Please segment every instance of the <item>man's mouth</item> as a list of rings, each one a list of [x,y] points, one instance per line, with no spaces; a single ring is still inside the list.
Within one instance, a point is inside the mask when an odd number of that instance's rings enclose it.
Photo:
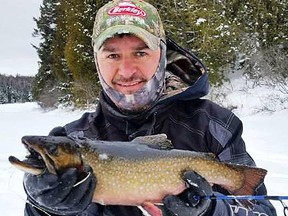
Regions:
[[[120,82],[114,83],[115,89],[123,94],[124,94],[128,95],[133,94],[141,88],[145,83],[145,81],[143,80],[136,80],[138,81],[126,82]]]
[[[142,80],[139,81],[127,82],[122,83],[120,82],[116,84],[122,87],[130,87],[135,86],[143,82]]]

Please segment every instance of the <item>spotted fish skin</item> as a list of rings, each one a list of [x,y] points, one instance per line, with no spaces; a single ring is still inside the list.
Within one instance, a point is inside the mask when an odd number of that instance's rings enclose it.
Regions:
[[[72,139],[65,137],[43,136],[26,136],[22,138],[22,142],[30,149],[39,153],[44,161],[47,169],[52,173],[56,174],[70,167],[75,167],[81,170],[84,164],[90,165],[97,180],[97,184],[94,192],[93,201],[101,204],[118,205],[141,205],[148,202],[159,203],[167,195],[175,195],[181,193],[185,188],[185,184],[182,178],[184,172],[189,171],[194,171],[201,175],[211,184],[216,184],[221,186],[235,195],[248,195],[253,194],[255,188],[259,186],[263,181],[267,171],[260,168],[229,164],[217,161],[213,154],[173,149],[166,144],[170,144],[165,135],[155,135],[153,136],[137,138],[131,142],[109,141],[105,141],[85,139]],[[27,172],[33,171],[33,165],[26,165],[21,161],[16,162],[12,160],[11,163],[25,171],[25,166],[27,166]]]

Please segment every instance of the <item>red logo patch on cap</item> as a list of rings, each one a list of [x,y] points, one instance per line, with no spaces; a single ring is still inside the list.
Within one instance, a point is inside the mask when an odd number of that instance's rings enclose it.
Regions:
[[[128,15],[133,16],[144,17],[146,16],[146,12],[140,8],[136,6],[133,2],[127,1],[123,2],[121,2],[117,5],[119,6],[112,7],[108,12],[108,14],[112,16],[123,15]]]

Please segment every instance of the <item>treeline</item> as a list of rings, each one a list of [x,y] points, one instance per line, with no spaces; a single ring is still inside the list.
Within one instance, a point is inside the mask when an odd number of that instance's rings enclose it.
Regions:
[[[159,9],[167,34],[186,48],[195,52],[206,64],[209,70],[211,83],[215,85],[221,84],[224,77],[223,68],[230,64],[231,70],[240,68],[245,64],[248,72],[252,75],[257,72],[261,74],[261,70],[256,68],[254,60],[263,51],[278,50],[282,57],[287,58],[288,48],[288,0],[245,0],[224,1],[196,0],[163,0],[159,1],[153,0],[147,0]],[[72,0],[68,1],[52,0],[43,0],[39,18],[34,18],[37,25],[33,35],[41,37],[41,42],[37,50],[40,60],[40,66],[33,84],[33,94],[36,99],[49,107],[57,102],[66,103],[72,102],[81,105],[94,102],[98,95],[100,87],[94,63],[91,38],[94,19],[97,11],[108,0]],[[283,69],[281,76],[286,77],[288,72]],[[272,65],[274,60],[270,60]]]
[[[25,76],[19,76],[17,75],[16,77],[9,75],[11,76],[1,75],[0,73],[0,104],[12,103],[25,102],[29,102],[33,100],[32,93],[32,85],[33,77]]]

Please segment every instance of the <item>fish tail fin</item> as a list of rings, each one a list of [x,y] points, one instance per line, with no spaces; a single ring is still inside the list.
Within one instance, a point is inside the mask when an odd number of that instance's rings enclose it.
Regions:
[[[242,187],[233,190],[229,190],[232,194],[233,195],[240,195],[238,196],[245,195],[251,195],[255,194],[255,190],[264,182],[264,179],[267,173],[267,170],[261,168],[245,166],[238,166],[238,168],[242,173],[243,176]],[[253,208],[253,205],[254,201],[241,199],[242,200],[236,200],[240,203],[247,208]]]
[[[243,182],[242,187],[234,191],[232,191],[234,195],[252,195],[255,193],[255,189],[261,185],[264,181],[264,179],[267,173],[267,170],[261,168],[244,166],[243,167],[242,171],[243,175]]]

